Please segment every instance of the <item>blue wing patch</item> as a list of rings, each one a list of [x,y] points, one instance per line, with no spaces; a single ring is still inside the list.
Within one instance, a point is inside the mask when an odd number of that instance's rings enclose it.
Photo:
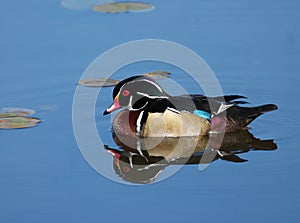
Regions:
[[[208,120],[210,120],[211,116],[211,114],[202,110],[196,110],[192,113],[198,115],[200,117],[204,118]]]

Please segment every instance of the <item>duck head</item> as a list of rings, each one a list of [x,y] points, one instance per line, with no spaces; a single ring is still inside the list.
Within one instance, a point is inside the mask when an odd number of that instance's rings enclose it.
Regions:
[[[108,108],[104,111],[103,115],[108,114],[120,108],[126,108],[132,111],[136,111],[145,108],[150,101],[161,98],[166,98],[167,94],[163,90],[158,84],[158,83],[151,78],[143,76],[133,76],[119,82],[114,88],[113,93],[113,104]]]

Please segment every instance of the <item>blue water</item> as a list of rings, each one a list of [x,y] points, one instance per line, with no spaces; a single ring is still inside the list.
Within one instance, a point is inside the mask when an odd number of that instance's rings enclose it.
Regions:
[[[298,27],[300,4],[298,0],[282,1],[248,1],[244,0],[220,1],[180,1],[164,2],[156,0],[149,1],[157,8],[151,12],[118,14],[99,14],[90,10],[71,10],[63,7],[59,1],[42,1],[33,0],[19,3],[9,1],[2,2],[0,17],[0,63],[1,71],[0,94],[0,107],[22,107],[35,109],[42,122],[39,126],[30,129],[0,131],[0,177],[0,222],[7,222],[128,222],[155,222],[159,221],[178,222],[186,221],[217,222],[299,222],[299,201],[300,197],[299,180],[300,155],[297,139],[299,135],[299,84],[300,32]],[[265,115],[251,124],[251,131],[257,138],[274,139],[278,147],[275,151],[241,153],[248,162],[239,164],[218,160],[214,162],[204,171],[199,171],[198,165],[186,166],[170,178],[155,184],[140,186],[131,186],[113,182],[105,178],[92,169],[82,156],[75,141],[72,125],[72,103],[77,81],[90,63],[103,52],[119,44],[145,38],[155,38],[177,42],[194,50],[208,63],[215,73],[225,93],[247,95],[251,104],[276,103],[280,110]],[[109,137],[109,119],[102,119],[101,113],[111,100],[111,89],[107,87],[97,102],[98,124],[104,123]],[[178,76],[174,75],[174,80],[183,82],[184,87],[193,83],[184,82],[179,70]],[[133,73],[141,73],[141,66],[127,68]],[[113,163],[112,156],[106,155]],[[177,69],[169,67],[173,73]]]

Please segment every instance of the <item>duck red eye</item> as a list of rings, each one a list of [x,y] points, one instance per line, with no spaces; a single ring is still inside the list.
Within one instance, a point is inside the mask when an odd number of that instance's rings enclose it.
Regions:
[[[127,96],[130,94],[129,90],[123,90],[122,95],[126,97]]]

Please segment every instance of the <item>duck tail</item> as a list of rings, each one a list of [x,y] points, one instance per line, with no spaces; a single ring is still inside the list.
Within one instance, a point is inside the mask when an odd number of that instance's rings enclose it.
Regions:
[[[262,114],[268,112],[273,111],[278,109],[277,105],[273,104],[268,104],[259,106],[251,108],[250,107],[250,112],[253,113],[252,115],[250,113],[249,117],[250,117],[253,115],[253,116],[257,116],[257,117]]]
[[[263,105],[254,107],[239,107],[243,110],[239,111],[242,112],[239,114],[242,119],[244,119],[242,122],[244,121],[244,127],[245,127],[258,117],[263,114],[267,112],[273,111],[278,109],[278,107],[274,104],[265,104],[267,105]]]
[[[276,110],[279,108],[274,104],[265,104],[267,105],[263,105],[254,107],[246,107],[234,106],[228,109],[227,114],[227,118],[226,131],[229,132],[237,130],[246,128],[251,122],[261,115],[267,112],[274,111],[272,110]],[[218,129],[218,125],[217,124],[218,120],[217,119],[212,121],[216,122],[214,124],[215,126],[211,128],[215,128]]]

